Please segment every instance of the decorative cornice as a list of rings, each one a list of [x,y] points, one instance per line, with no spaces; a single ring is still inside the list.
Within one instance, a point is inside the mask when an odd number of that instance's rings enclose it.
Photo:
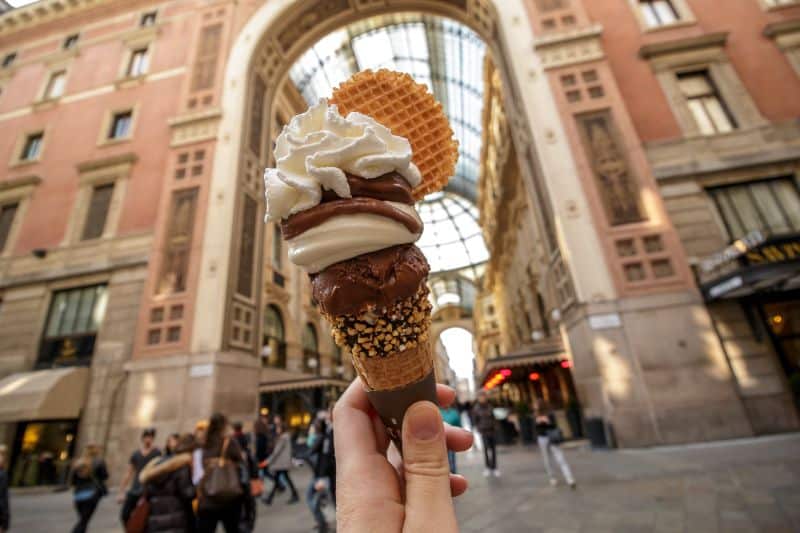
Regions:
[[[138,156],[134,153],[131,152],[120,155],[81,162],[76,164],[76,168],[80,173],[84,173],[107,167],[126,164],[133,164],[138,160]]]
[[[32,4],[11,10],[0,15],[0,36],[29,28],[33,26],[68,16],[96,6],[111,3],[116,0],[40,0]]]
[[[538,38],[534,44],[534,49],[540,56],[543,68],[547,69],[602,59],[604,54],[600,39],[604,28],[597,24],[590,27],[568,32],[563,32]]]
[[[768,24],[763,31],[763,35],[770,38],[773,38],[779,35],[790,33],[800,32],[800,19],[794,19]]]
[[[0,191],[3,191],[31,186],[37,186],[42,180],[38,175],[28,175],[24,176],[0,181]]]
[[[639,50],[639,56],[644,59],[650,59],[657,56],[672,54],[703,48],[721,47],[725,46],[728,36],[728,32],[716,32],[700,36],[660,42],[644,45]]]

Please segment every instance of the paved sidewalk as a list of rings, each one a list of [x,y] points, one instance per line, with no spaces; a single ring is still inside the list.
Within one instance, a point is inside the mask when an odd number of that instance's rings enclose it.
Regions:
[[[498,462],[503,475],[498,479],[482,477],[482,454],[478,449],[459,456],[461,470],[472,484],[468,493],[457,500],[456,509],[463,532],[631,532],[800,532],[800,433],[764,438],[645,450],[593,451],[583,448],[564,451],[578,481],[578,489],[572,492],[564,485],[550,487],[536,448],[511,447],[499,449]],[[70,493],[12,494],[13,532],[69,532],[74,521]],[[282,495],[271,508],[260,504],[258,531],[297,533],[311,531],[313,524],[305,504],[287,505],[288,496]],[[90,527],[90,532],[120,532],[116,519],[118,507],[112,498],[105,498]],[[292,474],[298,489],[306,488],[309,477],[307,469],[297,469]]]

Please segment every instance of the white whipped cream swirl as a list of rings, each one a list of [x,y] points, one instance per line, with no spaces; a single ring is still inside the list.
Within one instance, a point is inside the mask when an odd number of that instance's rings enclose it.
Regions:
[[[265,170],[266,219],[276,221],[317,205],[321,202],[323,188],[334,191],[340,198],[350,198],[351,194],[345,172],[367,179],[374,179],[394,170],[405,178],[413,189],[421,182],[420,172],[412,161],[412,149],[407,139],[392,134],[390,130],[367,115],[353,112],[342,118],[335,105],[329,105],[324,99],[305,112],[294,117],[277,138],[275,151],[276,167]]]

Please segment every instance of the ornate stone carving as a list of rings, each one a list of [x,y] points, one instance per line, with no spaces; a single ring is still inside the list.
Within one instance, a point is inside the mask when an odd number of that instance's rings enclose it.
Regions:
[[[547,69],[602,59],[604,54],[600,39],[602,32],[602,26],[596,25],[592,27],[570,32],[562,32],[540,38],[534,43],[534,48],[540,56],[543,68]]]
[[[585,151],[593,170],[599,194],[610,225],[617,225],[638,222],[646,219],[641,203],[641,191],[636,179],[632,174],[622,147],[618,141],[610,111],[581,115],[577,119]]]

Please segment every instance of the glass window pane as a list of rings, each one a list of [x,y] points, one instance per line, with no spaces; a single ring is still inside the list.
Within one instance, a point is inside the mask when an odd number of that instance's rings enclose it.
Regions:
[[[763,231],[769,230],[767,229],[746,187],[734,187],[729,190],[728,193],[732,203],[740,219],[746,230],[759,229]]]
[[[649,27],[655,27],[659,25],[659,21],[655,11],[650,3],[646,2],[640,2],[640,6],[642,15],[644,19],[645,23]]]
[[[81,293],[80,291],[70,291],[67,296],[66,307],[63,318],[60,325],[59,331],[59,335],[69,335],[75,332],[75,319],[76,319],[79,306]]]
[[[678,19],[676,11],[669,0],[657,0],[652,4],[662,25],[677,22]]]
[[[717,191],[715,195],[717,199],[720,210],[720,214],[725,222],[729,231],[729,239],[734,240],[743,236],[747,233],[746,229],[742,227],[736,214],[736,211],[728,196],[727,191],[723,190],[724,191]]]
[[[723,133],[731,131],[733,128],[730,118],[724,109],[718,97],[714,96],[710,96],[703,99],[706,109],[714,128],[718,132]]]
[[[80,333],[89,331],[92,329],[93,323],[92,317],[96,294],[96,287],[91,287],[81,291],[81,300],[74,330],[76,333]]]
[[[59,335],[59,327],[63,319],[63,316],[66,309],[66,292],[55,293],[51,306],[49,321],[46,331],[46,337],[54,337]]]
[[[772,189],[786,216],[788,217],[791,230],[796,231],[800,231],[800,196],[795,185],[791,179],[780,179],[771,183]]]
[[[711,135],[716,133],[716,129],[708,116],[704,107],[700,100],[688,100],[688,106],[694,118],[700,133],[704,135]]]
[[[753,184],[750,188],[755,202],[762,216],[767,222],[768,229],[771,234],[777,234],[787,232],[790,230],[788,223],[774,197],[767,182]]]
[[[92,316],[92,320],[91,331],[97,331],[99,328],[104,318],[107,302],[107,289],[105,285],[100,285],[95,288],[96,293],[95,298],[94,308]]]
[[[713,90],[705,74],[703,73],[694,73],[696,74],[683,75],[678,77],[679,86],[683,94],[687,97],[695,97],[707,95],[713,93]]]

